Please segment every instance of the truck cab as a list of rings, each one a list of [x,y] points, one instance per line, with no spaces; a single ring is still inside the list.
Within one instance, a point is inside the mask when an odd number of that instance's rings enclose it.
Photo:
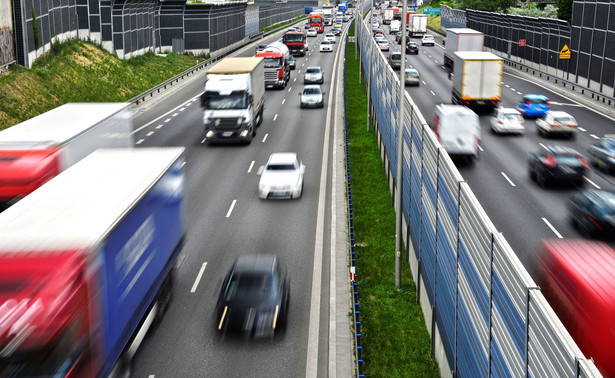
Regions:
[[[274,42],[279,45],[270,44],[266,49],[256,54],[256,56],[264,59],[265,73],[265,84],[266,88],[285,88],[290,78],[290,68],[287,61],[290,54],[288,47],[279,42]]]
[[[305,56],[305,55],[308,50],[308,45],[306,41],[306,34],[299,31],[293,32],[288,32],[283,35],[283,42],[288,48],[291,55]]]

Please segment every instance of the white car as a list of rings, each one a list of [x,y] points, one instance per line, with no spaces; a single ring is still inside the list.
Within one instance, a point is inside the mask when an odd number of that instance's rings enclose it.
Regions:
[[[525,132],[524,121],[523,117],[520,112],[513,108],[504,108],[500,107],[495,109],[493,114],[490,119],[491,130],[496,133],[509,133],[522,134]]]
[[[574,138],[578,130],[578,125],[574,117],[567,113],[562,111],[554,111],[548,110],[544,116],[536,120],[536,124],[537,132],[544,137],[552,134],[567,135],[570,139]]]
[[[332,52],[333,50],[333,43],[329,41],[322,41],[320,45],[320,52]]]
[[[373,28],[379,28],[380,26],[380,25],[378,21],[374,21],[372,25]]]
[[[317,33],[318,34],[316,29],[312,28],[313,29],[309,29],[306,34],[307,37],[317,37]]]
[[[435,39],[433,35],[427,34],[422,37],[422,46],[429,45],[434,46],[435,44]]]
[[[377,39],[377,44],[380,50],[383,51],[389,51],[390,47],[389,42],[383,39],[379,39],[378,41]]]
[[[325,41],[329,41],[333,43],[336,43],[336,38],[334,34],[332,33],[328,33],[324,36],[323,40]]]
[[[301,197],[303,186],[303,178],[305,170],[305,166],[299,160],[296,153],[284,152],[286,153],[275,153],[271,154],[266,165],[259,168],[260,180],[258,186],[259,197],[262,199],[279,198],[297,198]]]

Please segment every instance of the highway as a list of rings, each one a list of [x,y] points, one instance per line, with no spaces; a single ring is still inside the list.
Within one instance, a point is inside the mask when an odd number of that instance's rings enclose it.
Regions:
[[[318,53],[318,42],[324,37],[320,33],[317,38],[309,38],[310,50],[306,57],[296,57],[297,65],[286,88],[282,90],[267,90],[263,122],[250,145],[208,145],[202,143],[204,135],[199,97],[203,90],[204,79],[202,74],[161,98],[139,108],[135,120],[135,143],[141,147],[166,146],[186,146],[186,167],[185,198],[187,241],[176,270],[175,297],[161,325],[147,337],[133,360],[132,375],[140,377],[255,376],[283,377],[327,374],[329,294],[329,251],[331,244],[330,205],[331,187],[330,172],[331,126],[328,121],[334,116],[330,98],[335,92],[332,80],[334,61],[340,58],[337,44],[333,53]],[[221,283],[236,257],[251,253],[274,253],[280,257],[291,278],[291,294],[289,319],[286,333],[268,341],[246,341],[232,337],[219,337],[214,325],[213,311]],[[306,166],[305,181],[302,198],[294,200],[259,200],[257,190],[258,168],[265,164],[271,152],[296,152]],[[303,87],[303,72],[308,65],[320,65],[326,73],[323,89],[326,93],[324,109],[300,109],[298,94]],[[279,34],[259,41],[239,51],[237,56],[253,56],[256,44],[281,39]]]
[[[613,133],[613,119],[568,97],[564,97],[542,85],[539,79],[529,80],[504,71],[501,106],[515,108],[524,94],[537,93],[550,97],[551,109],[565,111],[576,118],[580,130],[574,140],[559,138],[547,138],[537,135],[534,119],[525,119],[525,135],[496,135],[490,132],[489,114],[480,115],[482,137],[480,159],[474,164],[454,160],[460,172],[497,228],[506,238],[527,270],[532,274],[536,248],[542,238],[580,238],[584,237],[569,223],[566,207],[567,199],[578,191],[578,187],[551,186],[545,189],[540,187],[528,177],[527,162],[530,152],[538,151],[545,145],[559,145],[572,146],[586,157],[589,146],[604,134]],[[448,70],[444,68],[442,38],[436,35],[436,46],[421,46],[421,38],[414,38],[420,47],[418,55],[406,55],[406,67],[416,68],[421,76],[420,87],[405,87],[428,123],[432,121],[435,105],[441,103],[451,103],[451,91],[452,83],[448,78]],[[615,177],[594,168],[586,174],[584,188],[600,188],[615,191]],[[400,46],[395,43],[393,35],[385,34],[390,41],[391,51],[399,51]],[[385,25],[380,27],[388,34],[389,28]],[[388,57],[388,52],[384,51],[384,56]]]

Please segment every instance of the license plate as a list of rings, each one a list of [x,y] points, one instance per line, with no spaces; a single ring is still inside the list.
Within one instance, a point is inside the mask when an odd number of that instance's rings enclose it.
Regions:
[[[232,131],[226,131],[222,133],[222,136],[225,137],[231,137],[233,133]]]

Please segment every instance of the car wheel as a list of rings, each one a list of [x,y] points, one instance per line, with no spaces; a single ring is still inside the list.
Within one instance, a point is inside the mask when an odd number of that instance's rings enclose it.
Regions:
[[[536,175],[533,169],[529,168],[528,170],[529,176],[532,181],[536,181]]]

